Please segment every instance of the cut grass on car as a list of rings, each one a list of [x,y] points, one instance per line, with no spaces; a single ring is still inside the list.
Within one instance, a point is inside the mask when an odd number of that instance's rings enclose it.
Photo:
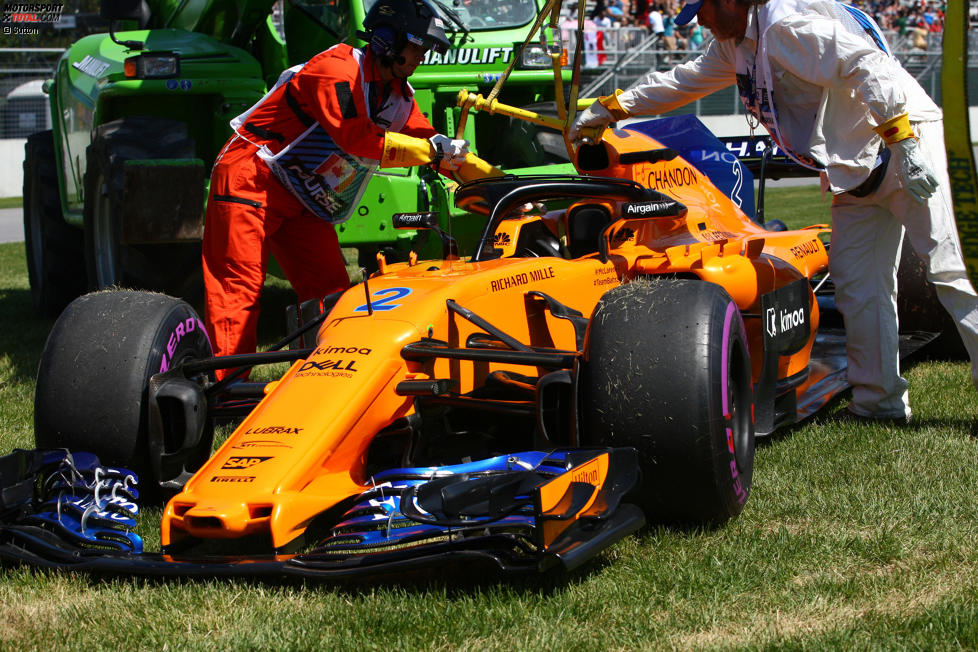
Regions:
[[[357,585],[216,580],[152,581],[135,578],[99,578],[21,568],[0,569],[0,639],[6,649],[86,648],[165,649],[569,650],[748,649],[963,649],[978,647],[978,442],[974,436],[978,399],[964,362],[920,362],[906,371],[916,420],[908,429],[835,420],[847,399],[835,400],[821,416],[758,444],[753,492],[742,515],[721,529],[684,531],[652,527],[623,541],[572,575],[499,581],[464,568],[383,582]],[[0,245],[0,450],[32,446],[32,393],[37,361],[51,323],[32,316],[22,244]],[[812,215],[813,191],[792,189],[770,209],[797,201],[796,213]],[[159,510],[144,514],[141,529],[156,547]]]

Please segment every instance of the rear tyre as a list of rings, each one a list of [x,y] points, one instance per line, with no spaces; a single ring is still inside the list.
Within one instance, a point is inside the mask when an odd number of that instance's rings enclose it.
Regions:
[[[125,162],[129,160],[162,159],[185,159],[195,157],[195,145],[184,123],[170,119],[146,116],[131,116],[100,125],[87,152],[87,168],[85,176],[85,213],[84,246],[89,288],[95,290],[113,287],[128,287],[160,291],[183,297],[197,297],[202,286],[200,245],[196,243],[147,244],[129,245],[122,243],[122,230]]]
[[[897,303],[899,326],[902,332],[916,331],[939,332],[938,337],[925,348],[926,354],[937,358],[956,360],[966,360],[968,355],[953,319],[940,302],[935,288],[926,278],[926,267],[923,260],[916,254],[905,235],[897,277],[898,296]]]
[[[29,135],[25,149],[23,201],[25,247],[32,302],[35,312],[42,317],[54,318],[76,297],[85,291],[85,261],[82,253],[83,237],[81,230],[66,223],[63,218],[61,207],[55,148],[52,131],[48,130]]]
[[[589,324],[582,370],[582,439],[585,444],[635,447],[639,452],[644,480],[632,497],[652,522],[692,525],[719,525],[741,512],[752,485],[754,449],[750,363],[742,319],[736,305],[721,286],[701,281],[668,279],[634,282],[606,292],[598,304]]]
[[[35,435],[38,448],[64,448],[95,453],[106,464],[124,466],[140,474],[140,490],[156,500],[164,493],[158,483],[178,483],[209,457],[213,436],[212,424],[209,420],[196,448],[179,461],[170,458],[180,443],[150,440],[148,388],[149,377],[189,359],[211,357],[211,347],[202,323],[192,308],[183,301],[159,294],[131,291],[111,291],[83,295],[70,304],[55,323],[42,352],[35,393]]]

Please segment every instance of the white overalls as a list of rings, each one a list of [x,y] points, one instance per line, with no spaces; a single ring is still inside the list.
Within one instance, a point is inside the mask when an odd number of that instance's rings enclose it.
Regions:
[[[906,70],[836,0],[774,0],[750,10],[746,35],[741,41],[713,41],[701,56],[670,71],[650,73],[617,99],[630,115],[661,114],[737,82],[747,108],[797,161],[823,171],[823,184],[833,192],[833,228],[829,267],[836,286],[836,302],[846,322],[849,381],[853,387],[852,411],[859,415],[884,418],[910,416],[906,381],[899,374],[896,278],[904,227],[915,250],[923,259],[943,305],[954,318],[972,361],[972,377],[978,385],[978,299],[967,277],[951,205],[941,111]],[[920,139],[920,148],[937,175],[940,187],[924,205],[903,188],[893,166],[887,171],[879,188],[861,199],[847,192],[861,186],[875,167],[883,144],[873,128],[906,111]]]

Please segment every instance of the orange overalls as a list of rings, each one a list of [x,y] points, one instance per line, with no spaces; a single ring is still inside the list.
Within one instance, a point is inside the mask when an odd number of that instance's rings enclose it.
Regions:
[[[237,130],[218,157],[212,172],[202,251],[205,292],[205,321],[216,356],[256,351],[259,300],[266,273],[269,252],[273,253],[302,302],[350,287],[333,224],[347,219],[383,151],[386,129],[425,139],[437,133],[415,103],[410,85],[397,79],[385,85],[377,79],[375,59],[369,51],[354,51],[349,45],[337,45],[290,72],[293,76],[273,89],[254,107],[231,123]]]

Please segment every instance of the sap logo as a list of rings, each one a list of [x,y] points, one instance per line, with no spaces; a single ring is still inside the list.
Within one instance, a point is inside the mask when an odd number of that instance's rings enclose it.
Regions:
[[[799,308],[795,310],[777,310],[774,308],[768,308],[766,314],[765,320],[768,334],[772,337],[776,337],[780,333],[784,333],[794,328],[806,324],[806,314],[804,308]]]
[[[230,457],[221,467],[221,469],[246,469],[273,458],[271,457]]]

